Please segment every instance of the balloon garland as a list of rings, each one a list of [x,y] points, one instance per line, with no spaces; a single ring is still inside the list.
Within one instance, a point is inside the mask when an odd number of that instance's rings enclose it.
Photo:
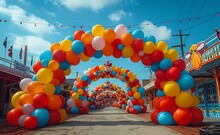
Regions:
[[[178,52],[174,49],[168,49],[168,45],[163,41],[156,41],[155,37],[151,35],[145,37],[143,31],[139,30],[135,30],[132,32],[128,32],[127,28],[122,24],[116,26],[114,30],[110,28],[105,29],[102,25],[98,24],[93,27],[91,31],[85,32],[82,30],[77,30],[73,35],[67,36],[64,40],[51,45],[50,50],[46,50],[41,53],[37,62],[32,66],[36,74],[32,79],[26,78],[20,81],[20,85],[21,91],[14,94],[11,100],[11,104],[15,108],[8,112],[6,119],[10,125],[21,125],[28,129],[33,129],[37,127],[42,127],[48,124],[55,124],[64,122],[66,118],[66,112],[63,108],[64,101],[62,96],[59,95],[62,90],[61,85],[65,82],[66,76],[71,73],[71,66],[75,66],[79,64],[80,60],[87,61],[92,57],[98,59],[103,56],[112,56],[116,58],[128,58],[133,62],[137,62],[141,61],[145,66],[151,66],[152,71],[154,71],[156,76],[155,86],[161,91],[158,97],[154,99],[154,105],[157,110],[152,114],[152,119],[155,123],[164,124],[177,124],[181,125],[196,124],[200,124],[203,119],[203,115],[196,106],[198,105],[198,98],[192,95],[190,91],[194,84],[193,79],[185,69],[185,62],[178,58]],[[116,74],[120,72],[124,74],[130,79],[128,84],[129,88],[128,95],[133,96],[136,101],[134,103],[130,100],[128,104],[141,104],[136,100],[141,99],[144,88],[140,87],[138,81],[132,73],[120,68],[115,68],[112,76],[116,76]],[[75,84],[79,90],[73,94],[74,99],[79,98],[79,95],[88,95],[83,89],[88,84]],[[102,77],[98,71],[102,71],[103,67],[99,67],[97,66],[90,75],[91,82],[97,76]],[[140,112],[140,107],[133,107],[137,112],[127,107],[125,109],[134,113]],[[79,80],[89,79],[85,75]],[[171,101],[173,109],[170,107],[166,108]],[[200,117],[193,118],[198,112]],[[168,102],[161,102],[164,100]]]

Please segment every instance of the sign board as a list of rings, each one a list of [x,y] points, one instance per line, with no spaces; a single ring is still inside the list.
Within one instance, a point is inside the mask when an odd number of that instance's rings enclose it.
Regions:
[[[26,66],[19,62],[15,61],[14,62],[14,69],[15,69],[24,73],[29,74],[30,74],[30,68]]]
[[[154,82],[156,81],[153,81],[144,86],[145,90],[146,90],[154,86]]]

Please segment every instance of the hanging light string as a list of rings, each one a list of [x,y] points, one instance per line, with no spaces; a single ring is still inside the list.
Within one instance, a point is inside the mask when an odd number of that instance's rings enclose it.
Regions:
[[[0,23],[15,22],[22,24],[20,25],[25,24],[31,24],[36,27],[36,26],[40,25],[44,25],[49,27],[51,26],[63,28],[64,27],[78,28],[93,27],[90,25],[84,25],[86,26],[79,25],[61,24],[57,25],[51,24],[40,22],[31,22],[22,20],[6,19],[0,18]],[[168,25],[170,23],[180,22],[179,23],[185,22],[189,22],[193,20],[198,20],[198,22],[201,18],[210,17],[211,15],[211,19],[212,18],[217,17],[220,13],[220,12],[218,12],[216,13],[208,14],[195,17],[185,18],[177,20],[173,20],[157,22],[152,24],[150,23],[145,23],[145,25],[154,25],[163,24]],[[137,27],[141,25],[139,24],[130,24],[132,25],[127,25],[128,28],[135,27]],[[103,25],[105,27],[112,27],[114,26],[106,25],[107,26]],[[210,19],[210,18],[208,19],[209,21]]]

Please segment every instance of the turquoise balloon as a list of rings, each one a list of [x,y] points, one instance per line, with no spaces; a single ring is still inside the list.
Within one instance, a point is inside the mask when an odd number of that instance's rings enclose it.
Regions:
[[[42,108],[38,108],[36,109],[32,112],[32,116],[35,116],[37,118],[38,122],[37,128],[38,127],[42,127],[46,125],[48,123],[49,119],[49,113],[46,109]]]
[[[159,64],[160,63],[154,63],[151,65],[151,69],[154,73],[155,72],[159,69],[160,69]]]
[[[164,94],[163,90],[157,90],[156,95],[159,97],[165,96],[165,92]]]
[[[132,36],[135,38],[133,39],[140,38],[143,40],[144,40],[144,34],[142,30],[136,30],[132,32]]]
[[[152,43],[156,44],[156,39],[153,35],[149,35],[144,38],[144,43],[148,42],[149,41],[154,42]]]
[[[49,61],[53,58],[52,56],[52,52],[50,50],[46,50],[41,53],[39,58],[41,61],[45,59]]]
[[[74,114],[79,114],[79,108],[77,106],[73,106],[71,109],[71,113]]]
[[[48,67],[49,61],[50,60],[45,59],[41,61],[41,65],[44,67]]]
[[[70,64],[66,61],[65,60],[59,63],[60,67],[60,69],[65,70],[67,70],[70,66]]]
[[[160,112],[157,116],[157,119],[160,124],[163,125],[172,125],[176,124],[173,118],[171,113],[169,112],[162,112],[164,111]]]
[[[82,42],[79,40],[75,40],[74,42],[73,40],[72,47],[72,51],[77,54],[79,54],[83,52],[85,47],[83,43],[84,42]]]
[[[120,44],[118,45],[118,49],[122,51],[124,47],[124,45]]]
[[[172,61],[170,59],[166,58],[164,58],[164,59],[160,61],[159,66],[162,70],[166,70],[172,66]]]
[[[138,111],[136,112],[139,113],[141,112],[141,107],[139,105],[136,105],[132,107],[134,108]]]
[[[138,90],[139,93],[143,94],[145,91],[144,87],[139,87]]]
[[[68,36],[64,39],[67,39],[73,42],[74,40],[73,36],[71,35]]]
[[[32,78],[32,81],[38,81],[37,77],[36,76],[35,74]]]
[[[182,75],[181,75],[179,79],[178,78],[177,82],[179,85],[181,90],[188,90],[192,88],[194,84],[194,80],[193,79],[190,75],[184,74]]]
[[[95,51],[94,58],[98,59],[102,57],[103,55],[102,51]]]
[[[59,85],[55,87],[55,91],[54,94],[60,94],[62,90],[62,87]]]

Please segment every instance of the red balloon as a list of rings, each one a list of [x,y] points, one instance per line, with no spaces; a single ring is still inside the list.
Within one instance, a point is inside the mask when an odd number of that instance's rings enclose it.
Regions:
[[[134,108],[132,108],[131,111],[132,114],[137,114],[137,110]]]
[[[135,97],[132,101],[132,104],[135,105],[139,105],[139,99],[135,99]]]
[[[168,112],[172,110],[174,108],[176,108],[175,99],[174,97],[172,97],[164,96],[160,98],[159,105],[161,110],[163,111],[167,111]]]
[[[18,121],[21,115],[22,117],[23,113],[21,109],[22,108],[15,108],[11,110],[7,113],[6,119],[7,123],[11,125],[19,125]]]
[[[89,95],[88,94],[88,93],[85,89],[82,95],[85,96]]]
[[[41,61],[37,61],[33,66],[33,70],[35,71],[36,74],[41,68],[44,68],[41,63]]]
[[[65,76],[65,74],[63,70],[59,69],[55,71],[53,71],[53,78],[55,78],[59,80],[62,80]],[[60,84],[61,84],[61,83],[60,82]]]
[[[76,40],[81,40],[81,36],[85,33],[83,30],[78,30],[76,31],[75,32],[73,36],[75,41]]]
[[[82,107],[79,108],[79,113],[82,114],[84,114],[84,108]]]
[[[128,96],[131,96],[129,97],[133,96],[134,92],[133,93],[130,89],[128,92]]]
[[[66,81],[66,77],[65,76],[61,79],[60,80],[60,84],[62,84]]]
[[[74,92],[75,91],[70,91],[69,95],[72,96],[72,95]]]
[[[27,116],[24,120],[24,127],[27,129],[33,129],[37,127],[38,123],[38,121],[36,117],[32,116]]]
[[[88,86],[88,81],[83,81],[82,84],[84,86]]]
[[[142,50],[144,45],[144,41],[140,38],[136,38],[132,43],[131,45],[134,51],[138,53]]]
[[[192,114],[190,109],[186,108],[177,108],[173,114],[174,121],[178,124],[181,125],[186,125],[190,124],[190,123],[192,119]]]
[[[35,108],[43,108],[47,107],[49,100],[48,96],[46,94],[42,93],[39,93],[33,96],[33,104]]]
[[[84,114],[87,114],[89,110],[88,106],[84,107]]]
[[[160,84],[162,83],[160,82],[163,82],[158,79],[156,79],[154,83],[155,87],[158,89],[162,90],[163,89]]]
[[[166,72],[166,78],[171,81],[175,81],[179,79],[180,77],[180,72],[179,68],[175,67],[170,67]]]
[[[61,62],[65,60],[65,55],[66,55],[64,51],[60,50],[55,50],[52,55],[54,60],[58,61],[56,62]]]
[[[190,109],[192,113],[192,119],[190,124],[194,125],[198,125],[201,124],[204,118],[203,113],[204,112],[200,111],[202,110],[196,107],[194,107],[190,108]]]
[[[87,57],[91,57],[94,56],[95,52],[95,51],[91,45],[87,45],[87,47],[86,45],[84,49],[84,53]]]
[[[162,111],[158,109],[154,110],[151,114],[151,119],[155,124],[159,124],[158,120],[157,119],[157,115]]]
[[[191,89],[191,93],[194,93],[195,89],[195,87],[192,87]]]
[[[117,50],[118,49],[118,45],[121,44],[121,40],[120,39],[116,39],[111,43],[114,48],[114,50]]]
[[[61,118],[61,117],[60,113],[56,110],[51,110],[50,112],[49,110],[49,115],[50,115],[49,119],[48,124],[58,124],[60,122]]]
[[[153,104],[154,108],[159,109],[160,109],[159,99],[161,99],[159,97],[155,97],[153,100]]]
[[[136,85],[140,84],[139,83],[139,80],[137,79],[135,79],[133,83]]]
[[[184,61],[185,60],[179,59],[177,61],[176,59],[173,63],[173,66],[179,68],[180,72],[181,71],[185,70],[186,66],[186,65]]]
[[[166,76],[166,72],[164,70],[160,69],[158,69],[155,74],[156,78],[160,80],[161,81],[167,80]]]
[[[153,51],[153,53],[151,55],[152,60],[155,62],[160,62],[164,57],[164,55],[162,51],[160,50],[157,50]]]
[[[144,65],[148,66],[152,65],[153,62],[150,55],[148,54],[143,54],[145,55],[141,57],[141,60]]]
[[[126,110],[129,114],[130,106],[127,106],[126,109]]]
[[[116,58],[120,58],[122,56],[122,52],[120,50],[116,49],[114,49],[113,57],[114,56]]]
[[[147,107],[145,105],[141,106],[143,107],[141,111],[141,113],[145,113],[147,111]]]
[[[61,101],[61,106],[58,108],[63,108],[65,104],[65,98],[61,95],[57,95],[60,97]]]

